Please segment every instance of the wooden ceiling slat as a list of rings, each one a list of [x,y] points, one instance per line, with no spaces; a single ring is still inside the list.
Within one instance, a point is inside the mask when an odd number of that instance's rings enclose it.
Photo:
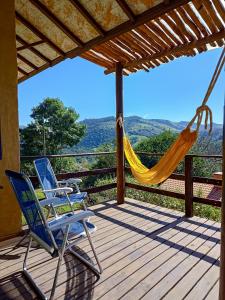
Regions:
[[[105,36],[105,32],[104,31],[101,27],[96,21],[89,13],[79,2],[78,0],[69,0],[72,5],[73,3],[73,5],[80,13],[93,28],[98,32],[100,36],[104,37]]]
[[[222,30],[223,29],[223,25],[219,18],[218,18],[214,9],[210,1],[208,0],[204,0],[204,3],[203,4],[208,13],[212,20],[215,26],[220,30]]]
[[[169,45],[162,39],[160,38],[162,37],[150,29],[148,25],[146,24],[142,26],[141,25],[141,30],[147,35],[145,36],[150,38],[150,39],[154,41],[159,45],[160,49],[165,49],[169,48]],[[147,38],[145,39],[149,40]]]
[[[201,0],[193,0],[193,3],[195,7],[207,25],[212,33],[216,33],[217,32],[217,28],[216,27],[212,21],[210,16],[206,10]]]
[[[32,4],[34,6],[44,15],[50,20],[69,38],[79,46],[81,47],[83,46],[83,42],[65,25],[44,5],[38,0],[30,0],[30,1]]]
[[[169,47],[173,47],[176,46],[176,42],[175,44],[174,41],[169,38],[165,32],[164,34],[164,32],[160,27],[153,23],[153,21],[147,23],[148,27],[157,35],[161,37],[166,43]]]
[[[128,56],[124,53],[121,53],[121,51],[119,51],[111,46],[109,43],[105,43],[102,45],[97,46],[98,48],[108,51],[113,56],[115,61],[116,61],[120,60],[122,63],[130,61],[130,57],[126,57]]]
[[[36,49],[32,46],[29,50],[33,52],[33,53],[44,61],[49,64],[51,63],[51,60],[49,59]],[[21,36],[16,35],[16,38],[18,42],[25,46],[28,46],[29,45],[25,40],[20,37]]]
[[[134,41],[139,45],[145,50],[147,56],[151,54],[153,54],[157,52],[160,52],[159,47],[159,45],[152,40],[153,39],[147,37],[145,33],[140,30],[142,29],[138,28],[136,30],[127,34],[129,37],[130,35],[130,42],[132,46],[132,41]],[[148,40],[146,39],[148,38]]]
[[[168,62],[183,55],[192,56],[207,50],[207,44],[214,46],[225,44],[224,24],[218,17],[218,12],[223,15],[224,9],[220,0],[179,0],[167,1],[156,6],[136,16],[128,5],[126,0],[115,0],[121,7],[125,5],[131,10],[132,18],[127,14],[129,20],[106,32],[101,27],[89,13],[89,1],[85,2],[85,8],[78,0],[68,0],[75,8],[100,35],[85,43],[79,44],[72,38],[71,34],[75,35],[62,21],[51,7],[46,4],[42,4],[42,0],[30,0],[40,11],[43,14],[59,28],[68,38],[74,42],[74,49],[64,52],[52,39],[48,34],[49,38],[33,25],[22,16],[16,12],[17,19],[22,23],[38,37],[46,43],[45,47],[38,47],[35,43],[29,44],[25,39],[17,49],[27,49],[28,52],[24,53],[23,62],[28,62],[29,68],[24,68],[30,70],[31,67],[34,70],[22,76],[20,71],[19,80],[20,82],[45,69],[67,58],[72,58],[79,55],[82,57],[107,69],[106,74],[113,72],[116,61],[120,61],[124,68],[124,74],[128,74],[140,70],[147,70]],[[46,64],[39,67],[34,65],[33,60],[29,61],[29,51],[40,57],[43,54]],[[55,50],[60,56],[52,60],[48,59],[50,50]],[[123,12],[117,7],[119,14]],[[204,3],[200,6],[199,7],[199,3]]]
[[[113,41],[118,45],[123,48],[128,52],[132,53],[132,54],[137,60],[140,56],[135,52],[135,47],[129,47],[129,46],[126,42],[125,44],[121,38],[119,39],[120,38],[115,38]]]
[[[197,40],[197,39],[194,34],[190,31],[188,29],[184,24],[183,20],[181,18],[176,11],[173,11],[168,14],[173,18],[174,21],[177,25],[183,34],[188,40],[188,41],[192,41]]]
[[[140,63],[144,63],[147,61],[151,61],[155,59],[159,59],[162,57],[164,57],[170,55],[179,54],[187,51],[191,49],[201,47],[202,45],[209,44],[213,41],[223,39],[225,36],[225,30],[224,30],[212,35],[211,35],[205,38],[203,38],[197,41],[190,42],[190,43],[179,46],[173,49],[167,50],[160,53],[158,53],[154,55],[150,55],[149,57],[145,58],[132,62],[131,62],[126,65],[124,65],[125,69],[127,67],[132,67]],[[114,72],[114,68],[105,71],[105,74],[108,74]]]
[[[17,54],[17,58],[18,58],[30,67],[35,70],[39,69],[37,68],[39,67],[35,65],[20,54],[18,52]]]
[[[17,51],[19,51],[32,48],[33,47],[44,43],[44,41],[39,41],[29,44],[24,45],[17,48]]]
[[[154,52],[150,50],[150,49],[146,47],[146,43],[142,44],[142,41],[140,41],[136,38],[132,38],[129,34],[123,35],[119,37],[119,38],[131,48],[138,53],[143,57],[147,56],[151,53],[155,53]]]
[[[163,17],[162,15],[162,18],[167,24],[171,29],[179,38],[182,42],[183,43],[185,44],[187,41],[187,40],[181,31],[174,22],[170,19],[168,15],[164,15]]]
[[[28,76],[28,73],[20,67],[18,66],[17,68],[20,73],[26,76]]]
[[[220,15],[223,20],[225,20],[225,10],[223,6],[224,5],[222,5],[220,0],[214,0],[213,2],[216,8],[216,9]]]
[[[136,38],[141,39],[142,39],[143,47],[144,45],[149,46],[147,47],[153,51],[150,52],[160,52],[162,48],[157,42],[152,39],[152,37],[148,36],[144,30],[143,31],[143,27],[140,27],[135,30],[139,35],[140,36],[136,36]],[[147,40],[147,44],[146,42]]]
[[[103,58],[98,57],[95,55],[93,54],[95,53],[87,52],[83,54],[82,53],[81,57],[86,59],[92,62],[94,62],[99,65],[103,67],[109,66],[111,65],[110,62],[106,62],[108,61],[101,59]]]
[[[198,39],[201,38],[201,33],[199,29],[191,19],[186,12],[183,7],[181,7],[177,9],[178,12],[184,21],[194,33]]]
[[[218,18],[210,1],[206,0],[205,0],[203,5],[204,5],[205,8],[207,12],[211,18],[212,21],[217,28],[217,31],[219,31],[223,29],[223,25],[219,18]],[[223,42],[217,41],[219,42],[217,42],[220,47],[223,46]]]
[[[187,4],[183,6],[183,8],[186,12],[196,25],[199,29],[200,30],[203,37],[207,37],[209,35],[209,31],[208,30],[199,19],[196,15],[192,8],[191,8],[189,4]]]
[[[53,42],[48,38],[40,31],[34,26],[29,22],[21,15],[17,12],[16,11],[16,16],[17,20],[18,20],[30,30],[37,36],[42,40],[46,40],[46,43],[54,49],[59,55],[64,57],[65,55],[65,54],[62,49],[61,49]]]
[[[131,60],[135,58],[132,54],[132,53],[128,51],[127,52],[125,48],[119,48],[121,47],[114,42],[114,41],[110,41],[106,44],[108,44],[110,48],[114,51],[116,51],[117,55],[121,55],[121,54],[129,60]]]
[[[106,33],[104,37],[98,37],[88,42],[84,45],[83,49],[78,49],[72,50],[67,53],[67,57],[73,58],[73,57],[77,56],[95,46],[95,45],[103,43],[126,32],[130,31],[135,28],[149,21],[164,15],[166,13],[182,5],[186,4],[191,1],[189,0],[173,0],[166,4],[165,3],[161,3],[140,14],[136,16],[135,21],[133,22],[128,21],[110,30]]]
[[[116,0],[116,1],[123,11],[127,16],[128,17],[130,21],[134,22],[135,20],[135,16],[133,12],[129,6],[126,2],[125,0]]]
[[[100,45],[98,46],[97,46],[93,49],[97,52],[101,54],[105,57],[112,63],[116,62],[118,61],[118,57],[115,56],[114,53],[106,48],[105,48]],[[85,53],[90,53],[90,51],[89,51]]]
[[[169,30],[163,23],[160,19],[156,19],[155,21],[170,38],[175,44],[177,47],[177,45],[181,45],[181,43],[179,39],[169,31]]]

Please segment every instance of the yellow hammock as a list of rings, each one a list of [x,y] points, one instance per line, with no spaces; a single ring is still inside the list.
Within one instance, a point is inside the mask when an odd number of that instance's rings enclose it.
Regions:
[[[205,128],[207,130],[208,120],[210,125],[209,132],[210,133],[212,129],[212,113],[210,109],[206,104],[207,101],[214,87],[220,73],[223,67],[225,60],[224,54],[225,52],[225,48],[224,48],[209,86],[201,106],[197,108],[195,115],[188,125],[179,135],[177,139],[166,152],[155,166],[149,169],[142,164],[140,160],[135,153],[128,139],[125,134],[122,117],[119,117],[117,121],[123,129],[124,136],[123,138],[125,155],[130,165],[133,176],[141,183],[146,184],[158,184],[164,181],[171,175],[178,165],[183,159],[195,142],[197,138],[199,129],[201,124],[204,111],[205,113]],[[192,131],[191,132],[191,128],[197,118],[197,123],[196,130]]]

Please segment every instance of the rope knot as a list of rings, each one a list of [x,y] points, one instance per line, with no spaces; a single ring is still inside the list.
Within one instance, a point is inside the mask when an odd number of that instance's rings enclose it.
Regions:
[[[117,119],[116,124],[117,122],[122,129],[123,126],[123,122],[124,124],[122,116],[119,116]]]
[[[203,116],[204,111],[205,113],[205,129],[208,129],[208,125],[209,127],[209,134],[211,133],[212,129],[212,122],[213,124],[212,117],[212,113],[211,109],[206,105],[204,104],[200,106],[196,109],[196,113],[195,115],[188,125],[189,129],[193,125],[197,118],[197,121],[196,130],[199,131],[199,127],[200,128]]]

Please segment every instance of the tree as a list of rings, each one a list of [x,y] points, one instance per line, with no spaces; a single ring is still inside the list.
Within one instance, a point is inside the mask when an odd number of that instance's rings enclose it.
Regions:
[[[147,138],[138,143],[135,148],[135,151],[145,152],[152,153],[162,153],[166,152],[171,145],[176,139],[177,138],[177,134],[169,130],[167,130],[158,135]],[[158,156],[153,156],[141,155],[141,162],[149,168],[156,164],[159,158]]]
[[[62,101],[57,98],[45,98],[38,106],[33,108],[31,116],[32,122],[24,128],[20,130],[21,138],[21,155],[34,155],[57,154],[61,153],[64,148],[74,146],[80,141],[84,134],[86,129],[85,125],[77,123],[79,115],[73,108],[65,107]]]

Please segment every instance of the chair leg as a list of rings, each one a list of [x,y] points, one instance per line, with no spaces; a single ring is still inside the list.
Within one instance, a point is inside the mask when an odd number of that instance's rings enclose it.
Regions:
[[[68,235],[70,227],[70,225],[67,225],[66,230],[64,237],[63,243],[62,245],[62,249],[60,253],[59,252],[59,257],[56,271],[53,284],[51,293],[50,298],[50,300],[53,300],[54,298],[55,291],[58,278],[59,271],[62,263],[62,261],[65,251],[68,240]]]
[[[97,254],[92,241],[86,224],[85,221],[82,221],[86,234],[93,252],[97,263],[99,268],[99,270],[92,265],[94,264],[92,264],[87,260],[72,249],[72,245],[68,247],[69,251],[77,258],[82,262],[90,269],[99,277],[99,276],[103,271],[102,267],[101,266],[100,262],[97,256]]]
[[[29,281],[41,298],[42,299],[47,300],[47,299],[46,295],[42,292],[38,285],[36,284],[34,280],[30,274],[27,269],[27,261],[31,245],[32,241],[32,237],[30,236],[29,242],[27,248],[27,249],[24,260],[23,265],[23,272],[28,281]]]

